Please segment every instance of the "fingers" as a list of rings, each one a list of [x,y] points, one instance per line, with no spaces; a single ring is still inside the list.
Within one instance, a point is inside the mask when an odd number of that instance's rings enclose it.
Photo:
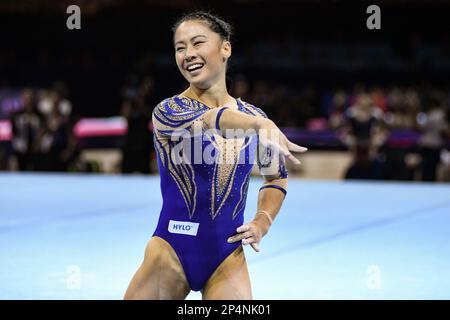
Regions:
[[[281,154],[285,157],[289,157],[290,153],[288,149],[281,147],[280,146],[280,150],[279,148]]]
[[[241,240],[247,238],[254,236],[254,232],[253,232],[248,224],[244,224],[235,230],[239,233],[227,239],[228,243],[233,243]]]
[[[301,161],[294,156],[291,152],[295,152],[302,153],[306,152],[308,149],[295,144],[287,140],[286,143],[288,150],[288,154],[284,156],[295,165],[300,165],[301,163]]]
[[[288,146],[286,142],[278,141],[271,141],[270,144],[272,147],[275,154],[279,152],[282,156],[287,157],[290,153]]]
[[[230,243],[234,243],[240,241],[242,241],[243,246],[244,245],[248,245],[249,243],[256,252],[260,252],[259,245],[258,237],[252,229],[250,225],[249,224],[245,224],[239,227],[238,226],[237,230],[238,234],[228,238],[227,242]]]
[[[291,161],[294,165],[300,165],[301,163],[301,161],[296,158],[296,157],[291,154],[289,154],[286,158]]]
[[[277,146],[280,153],[283,157],[288,159],[290,161],[295,165],[300,165],[301,163],[301,161],[296,158],[289,150],[281,146]],[[305,148],[298,146],[296,147],[302,148],[302,150],[307,148]],[[299,148],[298,150],[300,150]],[[304,152],[303,150],[302,152]]]
[[[253,236],[253,232],[247,231],[246,232],[240,233],[229,238],[227,239],[228,243],[233,243]]]
[[[251,243],[252,248],[256,251],[254,252],[260,252],[260,249],[258,243]]]
[[[283,132],[278,129],[279,136],[278,134],[276,139],[272,136],[268,137],[260,136],[260,143],[267,148],[273,148],[276,154],[277,152],[281,155],[286,159],[288,159],[292,164],[297,165],[301,165],[301,161],[296,158],[292,153],[305,153],[308,149],[304,147],[298,145],[289,141]]]
[[[250,238],[243,239],[242,242],[243,245],[247,245],[258,241],[253,237],[248,237]]]
[[[257,240],[254,238],[253,237],[246,239],[242,240],[242,244],[245,245],[246,245],[250,244],[252,248],[253,248],[255,252],[260,252],[259,244]]]
[[[291,152],[295,152],[302,153],[306,152],[308,149],[304,147],[300,146],[289,141],[288,142],[288,148]]]
[[[245,232],[250,230],[250,226],[246,224],[243,225],[239,227],[238,227],[236,231],[240,233],[241,232]]]
[[[305,152],[309,150],[305,147],[300,146],[290,141],[283,132],[280,131],[282,139],[284,140],[289,150],[289,151],[294,152],[304,153]]]
[[[272,143],[272,145],[279,154],[290,161],[295,165],[300,165],[301,163],[301,161],[296,158],[287,148],[279,144]],[[297,147],[302,149],[300,150],[307,149],[296,145],[295,146]],[[299,150],[301,149],[296,149]],[[305,151],[300,151],[303,152]]]
[[[296,158],[291,152],[297,152],[302,153],[307,151],[308,149],[295,144],[286,139],[281,145],[277,145],[278,149],[282,155],[290,161],[295,165],[300,165],[301,161]]]

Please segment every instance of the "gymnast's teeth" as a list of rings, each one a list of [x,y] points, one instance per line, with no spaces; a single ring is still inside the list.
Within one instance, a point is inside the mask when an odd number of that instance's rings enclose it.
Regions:
[[[192,71],[200,68],[203,67],[203,64],[195,64],[191,65],[186,68],[188,71]]]

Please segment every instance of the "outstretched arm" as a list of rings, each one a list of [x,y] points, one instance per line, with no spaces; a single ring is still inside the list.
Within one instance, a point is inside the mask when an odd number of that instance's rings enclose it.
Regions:
[[[260,138],[260,142],[264,145],[272,145],[278,150],[283,157],[295,164],[300,164],[300,161],[291,153],[296,152],[304,152],[308,149],[300,146],[299,146],[289,141],[272,120],[258,116],[251,116],[239,111],[225,108],[209,110],[205,120],[210,128],[216,128],[224,133],[228,130],[236,130],[241,129],[245,131],[252,129],[256,131]]]
[[[253,128],[260,136],[260,142],[264,145],[269,145],[273,146],[275,150],[280,152],[283,156],[295,164],[299,164],[299,161],[293,156],[291,152],[305,152],[306,148],[301,147],[290,142],[281,132],[274,122],[262,116],[253,116],[226,107],[210,109],[208,111],[193,109],[188,106],[184,105],[179,101],[172,99],[166,99],[155,108],[152,121],[155,129],[155,133],[164,141],[174,133],[181,130],[192,130],[195,126],[199,126],[219,130],[223,133],[230,129],[240,129],[246,131]]]

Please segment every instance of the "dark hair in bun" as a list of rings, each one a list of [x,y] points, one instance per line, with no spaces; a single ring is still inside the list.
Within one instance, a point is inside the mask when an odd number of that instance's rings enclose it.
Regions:
[[[208,25],[211,30],[218,34],[224,40],[230,41],[232,33],[232,28],[230,24],[226,22],[222,19],[217,16],[205,11],[196,11],[194,12],[188,13],[184,15],[176,21],[172,28],[173,35],[175,33],[180,24],[186,21],[198,20],[204,22]]]

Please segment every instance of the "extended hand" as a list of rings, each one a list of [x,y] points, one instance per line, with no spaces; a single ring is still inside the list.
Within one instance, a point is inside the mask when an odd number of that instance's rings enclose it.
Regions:
[[[298,165],[302,163],[291,153],[305,153],[308,149],[304,147],[295,144],[288,140],[287,138],[276,125],[273,121],[269,119],[265,119],[264,123],[261,128],[259,134],[259,140],[262,145],[268,147],[273,146],[282,156],[290,161],[294,164]]]

